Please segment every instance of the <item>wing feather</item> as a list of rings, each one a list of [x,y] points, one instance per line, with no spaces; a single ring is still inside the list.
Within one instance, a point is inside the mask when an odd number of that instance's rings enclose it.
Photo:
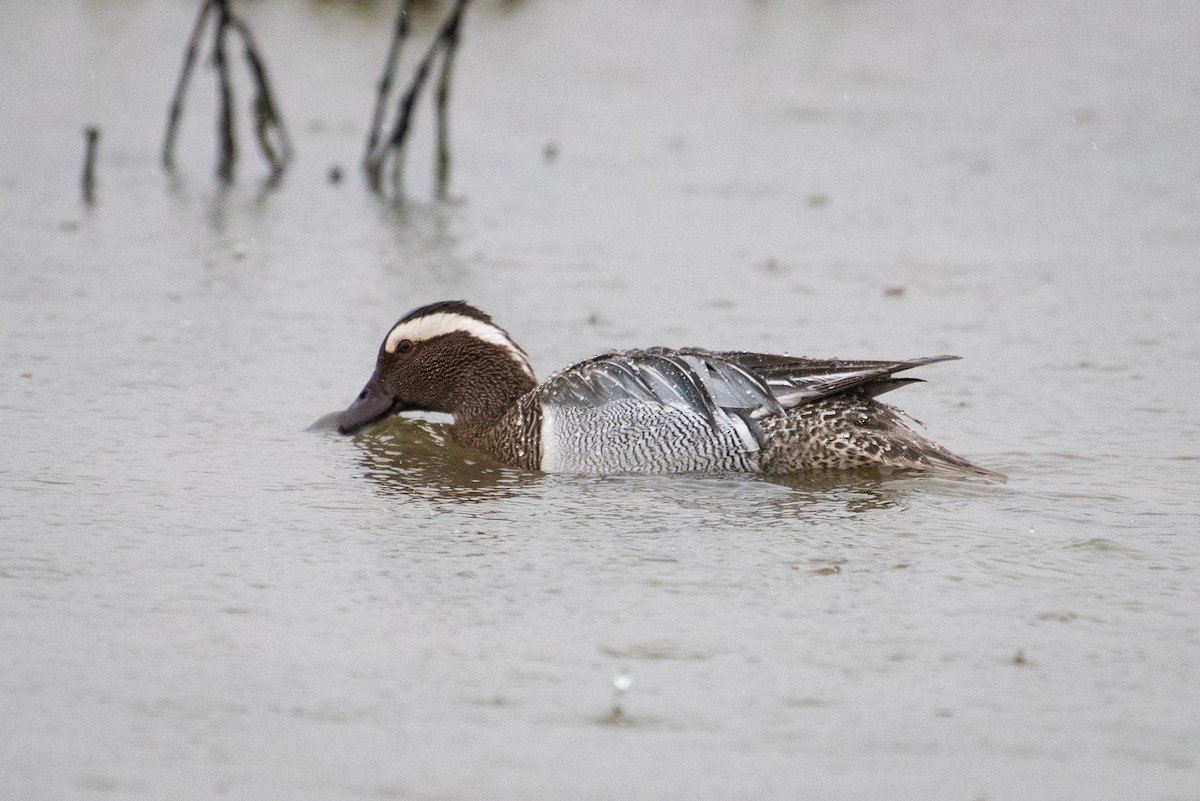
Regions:
[[[592,406],[630,400],[693,410],[715,425],[716,419],[730,414],[747,415],[754,420],[842,392],[857,391],[872,397],[922,379],[894,378],[894,374],[920,366],[960,358],[951,354],[896,361],[826,360],[739,351],[714,352],[696,348],[680,349],[653,348],[600,355],[551,376],[541,388],[551,402]]]

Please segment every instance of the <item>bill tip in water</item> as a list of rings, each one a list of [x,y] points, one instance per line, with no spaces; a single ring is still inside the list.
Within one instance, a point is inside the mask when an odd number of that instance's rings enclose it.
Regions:
[[[314,432],[339,432],[339,419],[342,413],[341,411],[334,411],[321,416],[308,427],[305,431]]]

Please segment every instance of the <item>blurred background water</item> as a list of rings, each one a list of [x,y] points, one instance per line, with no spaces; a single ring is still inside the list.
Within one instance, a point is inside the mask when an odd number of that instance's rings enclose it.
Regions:
[[[0,8],[0,418],[8,428],[0,461],[0,790],[3,798],[927,798],[1200,798],[1200,524],[1197,386],[1200,280],[1200,6],[1178,2],[497,2],[471,5],[454,80],[452,199],[432,201],[431,110],[420,108],[402,204],[370,195],[356,170],[396,6],[389,2],[238,2],[263,50],[298,157],[276,188],[246,138],[235,185],[216,184],[212,70],[195,75],[173,178],[157,166],[162,125],[196,2],[10,0]],[[527,350],[541,375],[605,349],[666,343],[872,359],[961,353],[892,398],[949,448],[1010,477],[1006,486],[830,475],[774,484],[745,477],[546,477],[498,468],[456,446],[438,421],[399,421],[358,439],[304,431],[313,420],[353,399],[391,322],[421,302],[465,298],[493,314]],[[95,205],[80,202],[82,126],[101,127]],[[443,12],[435,5],[416,14],[417,53]]]

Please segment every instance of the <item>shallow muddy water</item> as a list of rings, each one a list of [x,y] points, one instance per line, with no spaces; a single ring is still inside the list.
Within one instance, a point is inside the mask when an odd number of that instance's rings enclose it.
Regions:
[[[247,141],[235,186],[215,185],[211,73],[197,74],[174,179],[157,168],[159,137],[194,2],[10,2],[0,7],[0,337],[0,529],[0,798],[647,798],[1194,799],[1200,797],[1200,422],[1196,398],[1200,352],[1200,7],[1190,3],[587,2],[478,4],[470,10],[455,80],[453,200],[430,201],[429,108],[422,108],[403,205],[370,196],[356,170],[393,12],[391,3],[256,2],[245,10],[268,60],[299,157],[275,189]],[[842,474],[773,482],[744,477],[548,477],[495,467],[457,446],[437,420],[401,420],[352,439],[305,429],[358,393],[386,328],[412,306],[450,297],[474,301],[518,338],[541,375],[605,349],[666,343],[878,359],[960,353],[891,397],[949,448],[1010,477],[1006,485]],[[102,127],[95,206],[79,202],[82,126]]]

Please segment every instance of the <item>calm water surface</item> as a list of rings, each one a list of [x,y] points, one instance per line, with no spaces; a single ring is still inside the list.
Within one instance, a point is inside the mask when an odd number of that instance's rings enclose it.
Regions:
[[[399,206],[369,197],[355,172],[393,5],[259,2],[245,8],[267,56],[300,157],[277,189],[247,147],[235,187],[214,186],[211,74],[197,75],[174,180],[157,169],[158,134],[195,3],[14,1],[0,9],[0,221],[0,418],[7,428],[0,467],[0,798],[628,798],[1200,799],[1200,420],[1196,401],[1200,355],[1200,7],[1190,3],[658,3],[616,12],[610,2],[473,6],[456,79],[454,201],[431,203],[427,108],[408,171],[410,202]],[[541,476],[498,468],[457,447],[437,420],[397,421],[354,439],[304,429],[356,395],[387,326],[413,305],[463,297],[491,312],[526,348],[542,374],[608,348],[670,343],[876,358],[960,353],[893,398],[950,448],[1011,478],[1001,485],[848,474],[774,483],[750,478]],[[96,206],[78,202],[82,125],[103,127]],[[333,164],[348,171],[341,186],[325,180]]]

